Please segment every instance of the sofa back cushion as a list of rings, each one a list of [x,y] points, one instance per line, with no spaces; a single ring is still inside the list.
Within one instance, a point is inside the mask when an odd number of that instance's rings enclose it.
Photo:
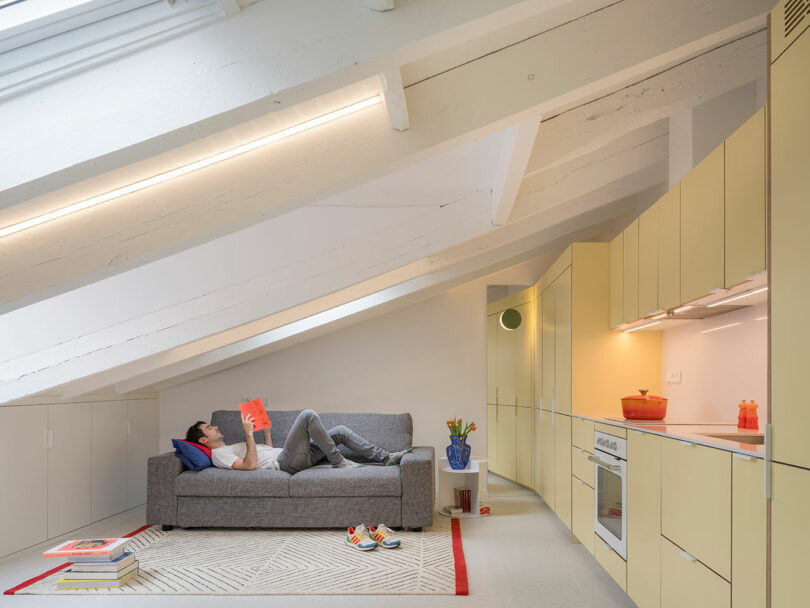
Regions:
[[[389,451],[399,451],[412,445],[413,424],[411,414],[347,413],[330,413],[319,414],[327,430],[335,426],[344,425],[376,445]],[[244,432],[242,428],[240,412],[236,410],[217,410],[212,414],[211,425],[218,426],[227,444],[244,441]],[[272,424],[271,431],[274,446],[283,447],[287,434],[301,410],[289,410],[279,411],[267,410]],[[263,431],[253,433],[257,442],[263,442]],[[341,448],[342,452],[351,459],[352,455],[348,450]]]

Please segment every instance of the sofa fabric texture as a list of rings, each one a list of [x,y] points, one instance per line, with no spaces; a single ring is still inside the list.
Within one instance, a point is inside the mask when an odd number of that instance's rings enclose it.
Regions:
[[[188,470],[173,452],[149,458],[147,492],[147,523],[188,527],[348,527],[362,522],[416,528],[432,524],[434,500],[434,451],[432,447],[417,447],[404,456],[399,466],[376,466],[336,469],[329,467],[310,468],[293,475],[277,470],[238,471],[212,467],[199,471]],[[320,416],[326,429],[343,424],[388,451],[400,451],[412,445],[413,424],[410,414],[325,413]],[[245,441],[239,411],[216,410],[212,415],[211,424],[219,427],[227,444]],[[267,411],[272,422],[271,433],[275,447],[283,447],[286,435],[301,410]],[[353,460],[362,460],[341,445],[344,455]],[[256,442],[263,442],[262,431],[255,433]]]

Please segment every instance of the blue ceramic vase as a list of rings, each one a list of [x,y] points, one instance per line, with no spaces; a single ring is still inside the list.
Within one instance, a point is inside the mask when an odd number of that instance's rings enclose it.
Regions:
[[[470,458],[471,448],[466,442],[467,436],[450,435],[451,444],[446,449],[448,461],[452,469],[457,470],[466,469]]]

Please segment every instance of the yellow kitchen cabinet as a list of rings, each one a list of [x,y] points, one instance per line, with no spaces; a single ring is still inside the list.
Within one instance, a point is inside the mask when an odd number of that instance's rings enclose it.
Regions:
[[[798,608],[807,606],[810,595],[810,576],[808,576],[808,547],[810,547],[810,526],[808,522],[807,507],[810,502],[810,471],[773,462],[772,469],[771,532],[771,606],[775,608]]]
[[[498,336],[498,332],[499,314],[492,314],[487,316],[487,403],[492,404],[497,404],[498,368],[498,346],[497,342]]]
[[[764,460],[734,453],[732,459],[732,553],[731,596],[733,608],[760,608],[766,605],[766,557],[767,551],[766,528],[767,519],[766,502],[764,495]]]
[[[623,321],[628,323],[638,320],[639,316],[638,298],[639,280],[639,220],[635,219],[624,232],[623,277]]]
[[[630,430],[627,435],[627,593],[640,608],[656,608],[660,606],[661,583],[660,560],[661,546],[661,444],[664,439],[656,435]]]
[[[674,439],[662,439],[661,471],[661,534],[666,537],[727,580],[731,580],[731,453]]]
[[[488,470],[492,472],[498,473],[497,460],[498,430],[498,406],[495,404],[488,404],[487,411],[487,431],[488,435],[487,440]]]
[[[515,371],[515,404],[519,407],[532,407],[533,382],[532,375],[533,319],[532,320],[533,304],[531,302],[515,307],[523,318],[523,323],[516,329],[511,332],[516,354],[514,359]]]
[[[658,213],[660,209],[659,205],[654,205],[639,216],[638,224],[638,319],[659,311],[658,300],[658,266],[659,232]]]
[[[571,466],[572,474],[593,488],[595,484],[595,467],[594,463],[588,460],[588,456],[593,456],[593,454],[586,451],[584,449],[573,446],[571,448]]]
[[[517,330],[507,330],[500,319],[502,312],[499,316],[499,322],[497,328],[498,335],[497,342],[498,346],[497,365],[497,404],[515,406],[516,394],[516,383],[518,358],[522,355],[519,350],[520,342],[518,338]],[[525,325],[525,318],[521,325]]]
[[[534,437],[534,464],[533,468],[534,474],[534,481],[533,488],[538,494],[542,494],[542,477],[543,473],[542,462],[542,412],[540,404],[542,396],[542,280],[534,285],[534,310],[533,314],[534,324],[533,332],[534,337],[533,352],[533,365],[534,399],[533,403]]]
[[[516,479],[517,465],[517,453],[516,444],[517,422],[516,410],[515,406],[502,405],[498,405],[498,415],[497,426],[498,430],[497,447],[497,456],[498,474],[512,480]]]
[[[514,478],[518,483],[531,488],[533,484],[532,455],[532,442],[533,426],[532,424],[533,412],[532,408],[520,407],[515,407],[517,428],[516,431],[516,477]]]
[[[710,569],[667,539],[661,537],[661,608],[731,608],[731,593],[730,584]]]
[[[565,524],[567,528],[571,529],[571,417],[563,414],[554,414],[555,453],[555,512],[561,521]]]
[[[555,411],[569,415],[572,411],[572,271],[569,266],[555,282],[555,329],[554,333],[555,371]],[[570,445],[570,430],[569,432],[569,447]]]
[[[541,410],[542,422],[542,440],[541,444],[542,458],[542,487],[541,496],[548,506],[554,511],[556,507],[556,475],[555,464],[556,448],[554,438],[554,429],[551,412]]]
[[[806,430],[810,425],[810,409],[807,405],[807,346],[810,342],[810,325],[805,321],[810,294],[810,275],[807,270],[810,257],[810,239],[807,234],[810,223],[810,206],[807,199],[810,187],[810,80],[806,77],[810,69],[810,30],[804,30],[772,64],[770,72],[770,231],[770,315],[771,390],[770,411],[773,432],[772,455],[774,461],[810,468],[810,452],[806,444]],[[782,31],[781,23],[772,28],[772,40]],[[784,2],[780,2],[773,14],[784,10]],[[791,37],[801,30],[802,24],[792,32]]]
[[[572,479],[572,526],[571,531],[575,538],[580,541],[591,554],[594,554],[594,489],[575,476]]]
[[[622,590],[626,591],[626,563],[598,534],[594,534],[594,550],[593,554],[597,561],[608,573],[621,588]]]
[[[681,303],[681,182],[677,182],[655,205],[658,221],[658,308],[666,310],[678,307]]]
[[[556,300],[554,288],[543,291],[542,319],[541,336],[541,385],[542,394],[541,408],[551,412],[555,406],[554,402],[555,394],[555,322]]]
[[[623,438],[627,438],[627,429],[624,427],[600,423],[594,423],[594,430],[599,432],[617,437]]]
[[[610,243],[609,253],[610,259],[610,327],[613,328],[621,325],[624,321],[624,257],[624,234],[620,232]]]
[[[534,465],[533,469],[534,475],[534,481],[533,488],[542,497],[543,489],[543,410],[536,408],[534,410]]]
[[[724,155],[725,143],[715,149],[681,180],[681,298],[685,302],[702,297],[714,290],[723,288],[725,284],[724,273],[725,248],[724,241]]]
[[[572,416],[572,445],[582,449],[592,454],[594,447],[594,421]]]
[[[766,150],[765,107],[764,106],[725,141],[725,286],[730,287],[744,281],[752,275],[765,270],[766,264]]]

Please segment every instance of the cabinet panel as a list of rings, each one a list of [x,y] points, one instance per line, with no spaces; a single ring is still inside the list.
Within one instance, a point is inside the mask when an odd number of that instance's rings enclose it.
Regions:
[[[519,327],[511,332],[513,334],[512,338],[515,349],[514,357],[515,369],[515,400],[514,404],[520,407],[532,407],[532,303],[528,303],[515,307],[524,319]]]
[[[556,411],[561,413],[570,414],[572,410],[572,274],[572,268],[568,267],[555,282],[555,310],[554,318],[555,328],[554,332],[555,374],[555,397]],[[570,444],[570,427],[569,429],[569,446]]]
[[[759,608],[766,605],[766,552],[767,547],[766,534],[766,501],[764,497],[764,460],[734,454],[732,458],[732,562],[731,595],[733,608]]]
[[[638,302],[639,262],[639,222],[637,218],[624,232],[623,279],[623,320],[627,323],[635,321],[639,318]]]
[[[493,472],[499,473],[497,462],[498,426],[498,406],[494,404],[488,404],[487,417],[487,445],[488,469]]]
[[[542,328],[543,321],[542,310],[542,293],[537,285],[535,290],[536,294],[534,303],[533,326],[532,332],[534,336],[533,354],[533,379],[534,383],[533,404],[536,407],[541,407],[543,393],[542,380],[543,369],[542,364],[543,359],[542,340],[543,333]]]
[[[93,522],[121,512],[126,509],[127,474],[126,427],[126,404],[122,402],[103,402],[92,404],[92,508]]]
[[[575,476],[572,480],[572,533],[585,547],[592,555],[594,552],[594,490]]]
[[[505,329],[502,324],[498,321],[497,332],[498,355],[497,360],[497,404],[502,405],[515,405],[516,387],[516,355],[518,351],[518,342],[516,338],[516,332]]]
[[[644,317],[659,310],[658,301],[658,254],[659,242],[658,205],[654,205],[642,213],[638,221],[638,318]]]
[[[683,178],[681,185],[681,297],[685,303],[704,296],[713,290],[724,287],[724,261],[725,257],[724,232],[724,144],[721,144]]]
[[[630,430],[627,437],[627,593],[640,608],[657,608],[660,604],[661,483],[661,447],[662,437]]]
[[[594,422],[576,417],[572,415],[572,445],[582,449],[593,454],[594,444]]]
[[[742,282],[749,276],[765,270],[766,260],[766,195],[765,136],[765,108],[763,107],[725,141],[725,286],[729,287]]]
[[[578,478],[593,488],[595,484],[595,464],[588,460],[589,452],[577,447],[572,446],[571,451],[571,459],[572,475]]]
[[[796,321],[805,317],[810,295],[810,277],[807,266],[810,255],[810,239],[807,234],[810,223],[810,205],[807,201],[807,194],[810,190],[810,172],[808,168],[808,142],[810,138],[810,81],[807,77],[807,67],[810,63],[810,36],[806,30],[771,66],[770,127],[771,193],[770,208],[770,254],[771,392],[770,410],[773,429],[772,455],[775,461],[810,468],[810,451],[806,446],[806,430],[810,425],[810,411],[806,397],[807,346],[810,342],[810,324]]]
[[[555,512],[562,522],[570,529],[571,525],[571,417],[556,413],[555,418],[555,489]]]
[[[543,490],[543,431],[544,417],[543,410],[536,408],[534,411],[534,436],[535,440],[534,447],[534,483],[533,487],[536,492],[542,496]]]
[[[0,557],[47,540],[47,456],[46,441],[48,406],[38,406],[10,406],[0,407],[0,427],[5,431],[0,446],[0,488],[4,489],[0,507]]]
[[[550,285],[543,293],[542,320],[542,398],[542,408],[551,412],[554,407],[555,387],[555,323],[557,282]]]
[[[773,495],[771,504],[771,605],[775,608],[798,608],[806,605],[806,601],[810,594],[810,578],[807,572],[807,555],[810,544],[810,527],[807,523],[807,506],[810,502],[810,471],[773,462],[772,470]]]
[[[622,232],[610,242],[610,327],[613,328],[623,323],[624,315],[624,301],[623,277],[624,263],[623,259],[624,251],[624,235]]]
[[[516,480],[516,441],[517,419],[515,406],[506,406],[498,405],[498,429],[497,454],[498,474],[512,480]]]
[[[154,399],[127,402],[128,437],[127,442],[127,509],[146,503],[147,462],[149,457],[158,454],[158,402]]]
[[[48,405],[48,424],[52,434],[52,447],[48,451],[48,537],[51,538],[87,525],[92,522],[92,478],[88,473],[92,468],[91,404],[87,403]]]
[[[731,577],[731,453],[720,450],[664,438],[662,445],[662,510],[662,534],[704,563],[728,581]]]
[[[549,412],[544,411],[542,425],[542,489],[541,496],[549,507],[554,511],[556,507],[556,469],[555,465],[556,457],[556,448],[554,438],[554,423],[557,416]]]
[[[532,471],[532,417],[533,412],[532,408],[516,407],[517,421],[516,470],[516,481],[526,486],[531,487],[533,482]]]
[[[690,561],[681,554],[681,549],[665,538],[661,538],[661,608],[730,608],[730,584],[698,561]]]
[[[681,199],[681,182],[673,187],[656,203],[659,227],[658,284],[658,304],[661,310],[675,308],[681,304],[681,291],[680,287],[681,275],[681,211],[680,207]]]
[[[602,539],[596,534],[594,534],[594,556],[599,563],[622,589],[626,591],[626,562]]]
[[[493,404],[497,404],[497,396],[496,392],[498,383],[498,322],[499,314],[494,314],[487,317],[487,402]]]

